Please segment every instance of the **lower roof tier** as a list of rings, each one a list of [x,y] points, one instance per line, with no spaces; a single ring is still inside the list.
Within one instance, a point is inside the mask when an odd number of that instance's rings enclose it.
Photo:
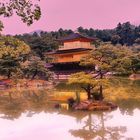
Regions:
[[[88,51],[92,50],[93,49],[85,48],[75,48],[77,49],[64,50],[55,50],[57,51],[46,53],[49,55],[58,54],[71,53],[79,52]]]
[[[68,62],[66,63],[55,63],[47,64],[47,66],[52,66],[47,68],[51,69],[49,70],[56,71],[66,71],[64,70],[69,71],[77,71],[90,70],[95,68],[88,66],[82,66],[81,67],[80,62]]]

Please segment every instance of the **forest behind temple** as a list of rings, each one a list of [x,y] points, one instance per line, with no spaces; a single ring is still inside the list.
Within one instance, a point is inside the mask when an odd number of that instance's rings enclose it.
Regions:
[[[129,46],[139,46],[140,44],[140,25],[138,26],[133,25],[129,22],[128,22],[121,24],[120,22],[115,29],[102,29],[104,30],[94,29],[92,28],[88,29],[81,27],[77,28],[77,31],[84,35],[86,35],[94,38],[98,38],[100,42],[101,41],[106,42],[110,42],[114,45],[119,44]],[[43,31],[30,33],[26,33],[22,35],[15,35],[15,37],[23,41],[28,44],[35,53],[42,57],[42,52],[51,51],[58,48],[58,42],[55,40],[57,39],[68,35],[74,32],[73,30],[69,29],[63,29],[61,28],[57,31],[50,31],[52,32]]]

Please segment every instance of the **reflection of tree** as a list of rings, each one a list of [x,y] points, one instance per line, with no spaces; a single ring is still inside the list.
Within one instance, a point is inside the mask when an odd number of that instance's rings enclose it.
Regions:
[[[1,116],[1,118],[6,119],[10,119],[12,120],[17,118],[20,117],[21,113],[24,112],[26,107],[23,102],[22,102],[18,99],[13,99],[9,101],[9,97],[7,98],[5,98],[1,99],[0,97],[0,105],[1,103],[0,108],[0,113],[4,115]]]
[[[118,105],[121,112],[123,114],[133,115],[133,111],[137,108],[140,109],[140,93],[139,95],[140,87],[140,80],[131,80],[124,78],[113,78],[111,82],[110,82],[111,84],[109,88],[106,92],[108,97],[106,97],[110,100],[114,100],[114,102]],[[109,94],[107,93],[111,93],[112,94]],[[110,96],[111,95],[113,96]]]
[[[5,92],[5,94],[1,94],[0,97],[0,117],[4,119],[8,119],[12,120],[16,119],[20,117],[22,113],[27,112],[28,112],[27,115],[29,117],[33,116],[35,114],[43,111],[50,112],[52,111],[52,104],[48,101],[49,99],[48,94],[42,91],[31,90],[29,91],[25,91],[20,93],[15,91],[14,92],[10,91]]]
[[[124,115],[125,114],[133,116],[134,110],[137,109],[135,108],[140,109],[140,103],[139,99],[130,99],[132,98],[125,100],[120,100],[116,101],[117,103],[118,105],[119,103],[119,108],[122,114]]]
[[[105,116],[103,112],[99,114],[97,115],[99,116],[95,116],[95,114],[88,113],[87,119],[84,123],[84,125],[81,129],[77,130],[70,130],[70,132],[73,136],[83,138],[81,139],[88,140],[96,139],[101,140],[120,140],[122,138],[127,138],[124,135],[124,134],[127,130],[125,126],[121,126],[111,127],[105,125],[105,121],[110,117],[112,116]]]

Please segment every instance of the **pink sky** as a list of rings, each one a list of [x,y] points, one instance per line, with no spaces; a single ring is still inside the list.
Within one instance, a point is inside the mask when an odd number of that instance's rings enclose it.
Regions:
[[[119,22],[124,22],[129,21],[134,24],[139,24],[140,22],[140,13],[139,15],[140,9],[139,10],[140,4],[140,0],[41,0],[40,4],[42,11],[42,16],[40,20],[36,22],[32,25],[28,27],[27,26],[27,25],[21,22],[18,17],[15,16],[10,18],[4,18],[6,19],[0,18],[3,20],[5,28],[3,31],[4,34],[18,34],[32,32],[32,31],[40,29],[46,31],[54,31],[60,28],[69,29],[73,29],[74,31],[77,27],[82,26],[86,28],[90,28],[91,27],[95,29],[101,29],[114,28],[118,23]]]

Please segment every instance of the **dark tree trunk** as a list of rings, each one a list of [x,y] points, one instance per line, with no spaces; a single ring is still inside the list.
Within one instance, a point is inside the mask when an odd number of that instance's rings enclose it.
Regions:
[[[132,70],[135,75],[136,73],[136,72],[135,68],[132,67]]]
[[[31,79],[33,80],[37,74],[38,73],[37,69],[36,69]]]
[[[87,90],[87,92],[88,100],[92,99],[91,94],[91,89],[90,85],[88,85]]]
[[[91,86],[89,85],[86,87],[81,87],[86,91],[88,99],[88,100],[92,99],[91,94]]]
[[[103,87],[104,86],[100,85],[100,95],[99,99],[102,100],[104,99],[103,94]]]
[[[100,85],[100,89],[98,90],[100,90],[99,99],[102,100],[104,99],[103,94],[103,87],[104,86]],[[100,79],[103,79],[103,74],[101,70],[100,73]]]
[[[89,101],[91,98],[91,93],[89,92],[87,93],[88,99]]]
[[[11,71],[9,69],[8,71],[7,78],[10,79],[11,75]]]

